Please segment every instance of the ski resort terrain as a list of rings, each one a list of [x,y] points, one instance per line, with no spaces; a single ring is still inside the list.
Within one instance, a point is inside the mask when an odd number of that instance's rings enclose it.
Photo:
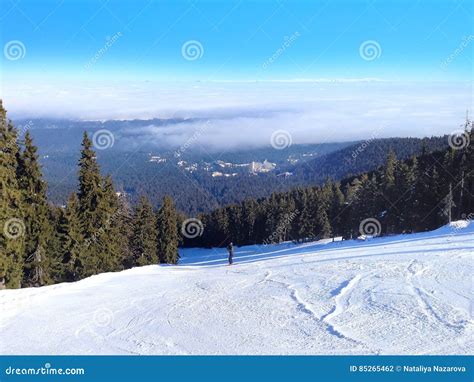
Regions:
[[[182,249],[180,265],[174,266],[145,266],[121,272],[100,274],[74,283],[64,283],[45,287],[0,291],[0,354],[311,354],[472,354],[474,350],[474,326],[472,302],[474,239],[474,222],[459,221],[431,232],[347,241],[325,240],[301,244],[287,243],[236,248],[233,266],[228,266],[226,249]]]

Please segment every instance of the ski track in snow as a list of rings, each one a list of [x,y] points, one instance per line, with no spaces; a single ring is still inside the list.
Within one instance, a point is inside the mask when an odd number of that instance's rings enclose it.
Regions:
[[[472,354],[474,349],[474,323],[472,315],[472,280],[474,245],[474,224],[458,222],[432,232],[359,241],[335,242],[324,240],[315,243],[250,246],[236,249],[235,266],[227,267],[226,249],[187,249],[182,251],[182,263],[177,266],[147,266],[122,272],[102,274],[74,283],[37,288],[0,291],[0,353],[5,354]]]
[[[417,278],[421,277],[426,269],[424,266],[420,269],[416,270],[416,266],[420,264],[417,260],[413,260],[408,267],[409,274],[408,278],[410,282],[410,285],[414,295],[415,295],[421,308],[425,315],[433,320],[437,320],[442,324],[449,328],[457,331],[461,331],[465,328],[469,321],[465,320],[458,322],[452,323],[443,317],[441,313],[438,312],[433,303],[434,299],[429,293],[420,286],[417,286]]]

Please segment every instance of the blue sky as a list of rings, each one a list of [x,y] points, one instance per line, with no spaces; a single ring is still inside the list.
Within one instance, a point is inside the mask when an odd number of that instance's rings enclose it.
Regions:
[[[448,133],[459,127],[467,109],[473,109],[472,95],[474,36],[474,3],[468,0],[374,1],[299,1],[267,0],[255,1],[61,0],[1,0],[0,19],[2,55],[0,59],[0,94],[13,118],[42,116],[90,119],[118,119],[166,117],[180,115],[218,118],[213,137],[239,128],[251,138],[257,125],[263,142],[275,127],[295,132],[295,141],[337,140],[402,135],[419,136]],[[344,125],[344,134],[325,136],[325,132]]]
[[[472,1],[259,1],[218,1],[82,0],[3,0],[0,13],[3,45],[12,40],[19,40],[25,45],[26,54],[22,59],[13,61],[2,59],[2,69],[5,76],[44,76],[54,78],[74,76],[81,79],[112,78],[174,80],[252,80],[308,78],[349,78],[372,77],[394,80],[464,80],[472,78],[473,50],[471,44],[444,68],[443,62],[462,45],[463,38],[473,35],[474,16]],[[191,40],[198,41],[202,45],[203,56],[190,62],[182,57],[182,45]],[[373,61],[361,59],[358,48],[366,41],[375,41],[380,47],[380,55]],[[85,65],[103,48],[106,41],[118,33],[119,37],[103,55],[86,70]],[[294,40],[275,61],[263,68],[265,62],[281,48],[287,38],[293,36]]]

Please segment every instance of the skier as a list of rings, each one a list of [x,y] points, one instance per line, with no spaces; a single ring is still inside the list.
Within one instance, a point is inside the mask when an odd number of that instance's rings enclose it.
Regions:
[[[233,263],[233,257],[234,253],[233,244],[231,241],[227,247],[228,253],[228,259],[229,265],[232,265]]]

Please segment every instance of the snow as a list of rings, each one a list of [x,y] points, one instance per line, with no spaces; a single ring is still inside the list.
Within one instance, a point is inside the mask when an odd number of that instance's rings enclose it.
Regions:
[[[284,243],[279,245],[241,247],[236,249],[235,266],[226,266],[226,249],[182,249],[182,263],[177,266],[147,266],[120,272],[97,275],[81,281],[39,288],[0,291],[0,354],[472,354],[474,350],[472,303],[472,286],[474,242],[474,222],[460,221],[428,233],[372,238],[366,241],[323,241],[301,244]]]

